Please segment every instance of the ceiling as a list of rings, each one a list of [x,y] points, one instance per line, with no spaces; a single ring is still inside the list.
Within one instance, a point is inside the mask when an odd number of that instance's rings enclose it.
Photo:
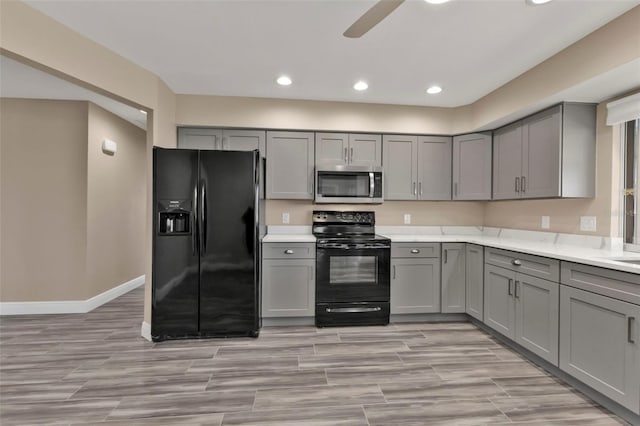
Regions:
[[[362,38],[349,40],[341,34],[375,2],[371,0],[85,0],[25,0],[26,3],[159,76],[178,94],[191,94],[262,97],[453,107],[472,103],[637,5],[640,0],[557,0],[541,6],[529,6],[522,0],[455,0],[438,6],[419,0],[408,0]],[[286,88],[274,82],[280,74],[290,75],[294,83]],[[351,86],[358,80],[368,81],[369,91],[357,92]],[[424,90],[434,83],[445,89],[439,95],[427,95]],[[628,83],[618,85],[630,88],[638,85],[638,77],[627,72]]]

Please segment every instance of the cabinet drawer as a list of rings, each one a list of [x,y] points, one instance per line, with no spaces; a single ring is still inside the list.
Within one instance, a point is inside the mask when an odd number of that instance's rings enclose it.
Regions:
[[[436,258],[440,257],[440,243],[392,243],[391,254],[391,258]]]
[[[315,258],[315,243],[263,243],[263,258],[268,259],[302,259]]]
[[[485,262],[497,266],[521,273],[555,282],[559,282],[560,268],[560,263],[558,260],[499,249],[488,247],[485,248]]]
[[[589,291],[606,296],[640,305],[640,275],[586,265],[579,264],[568,262],[562,262],[561,277],[561,283],[567,285]]]

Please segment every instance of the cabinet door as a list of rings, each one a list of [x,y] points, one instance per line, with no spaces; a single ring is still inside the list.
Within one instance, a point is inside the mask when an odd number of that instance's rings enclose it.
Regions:
[[[466,313],[480,321],[483,321],[484,289],[484,252],[482,246],[471,244],[466,244],[466,301],[465,305],[466,309]]]
[[[451,184],[452,166],[451,162],[452,150],[452,137],[422,136],[418,139],[418,199],[425,200],[451,200]]]
[[[266,138],[265,131],[255,130],[223,129],[222,134],[221,149],[226,150],[244,151],[259,150],[261,157],[265,157],[265,140]]]
[[[492,170],[492,139],[491,134],[478,133],[473,134],[457,136],[453,138],[453,194],[452,198],[455,200],[491,200]]]
[[[517,343],[556,366],[558,365],[558,338],[559,316],[559,283],[553,282],[518,273],[515,283],[514,294],[516,305],[516,332],[515,339]]]
[[[465,243],[444,243],[442,246],[442,265],[441,312],[446,313],[465,313],[465,284],[466,280]]]
[[[314,277],[315,261],[311,259],[263,259],[262,293],[262,316],[266,318],[271,317],[303,317],[315,315],[315,284]]]
[[[640,413],[640,306],[562,285],[560,291],[560,368],[591,387],[636,413]]]
[[[368,166],[372,167],[377,166],[382,166],[382,149],[381,136],[374,134],[349,134],[349,164],[355,166]]]
[[[507,337],[514,339],[515,333],[515,306],[513,292],[516,273],[508,270],[490,265],[485,265],[484,292],[484,323]]]
[[[493,139],[493,199],[512,199],[520,197],[520,182],[522,167],[522,128],[519,122],[515,124],[495,131]]]
[[[192,128],[182,127],[178,129],[178,139],[177,147],[184,149],[216,150],[222,149],[221,141],[222,141],[222,129],[206,128]]]
[[[349,156],[349,135],[345,133],[315,133],[315,161],[316,165],[325,166],[344,165],[348,164]]]
[[[390,297],[390,314],[431,313],[440,312],[440,258],[419,258],[411,259],[399,258],[391,260],[392,268],[392,273]]]
[[[561,105],[526,119],[523,123],[523,154],[522,171],[521,192],[522,196],[528,198],[557,197],[561,195],[560,167],[561,147]]]
[[[313,199],[314,144],[314,133],[302,132],[267,132],[267,163],[266,194],[268,199]]]
[[[404,135],[383,135],[383,142],[384,191],[384,200],[415,200],[417,195],[417,137]]]

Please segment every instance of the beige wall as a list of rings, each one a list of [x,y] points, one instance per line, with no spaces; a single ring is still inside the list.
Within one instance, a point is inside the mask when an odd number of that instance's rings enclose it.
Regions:
[[[0,237],[2,241],[2,284],[0,288],[0,298],[3,302],[20,301],[75,300],[86,298],[85,266],[86,252],[87,207],[86,203],[87,183],[87,103],[72,101],[34,101],[15,99],[1,99],[0,130],[0,146],[2,162],[1,175],[2,220]]]
[[[96,295],[144,274],[145,270],[146,180],[146,132],[93,104],[89,104],[88,127],[87,225],[87,279],[86,283],[88,298]],[[117,153],[112,156],[102,152],[101,145],[105,137],[117,142]]]

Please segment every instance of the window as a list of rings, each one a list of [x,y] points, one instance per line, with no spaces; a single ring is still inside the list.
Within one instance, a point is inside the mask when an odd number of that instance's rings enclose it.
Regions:
[[[640,146],[639,141],[640,119],[625,122],[622,126],[623,146],[623,171],[622,187],[623,189],[623,216],[622,220],[623,226],[623,237],[626,250],[640,251],[640,199],[639,188]]]

